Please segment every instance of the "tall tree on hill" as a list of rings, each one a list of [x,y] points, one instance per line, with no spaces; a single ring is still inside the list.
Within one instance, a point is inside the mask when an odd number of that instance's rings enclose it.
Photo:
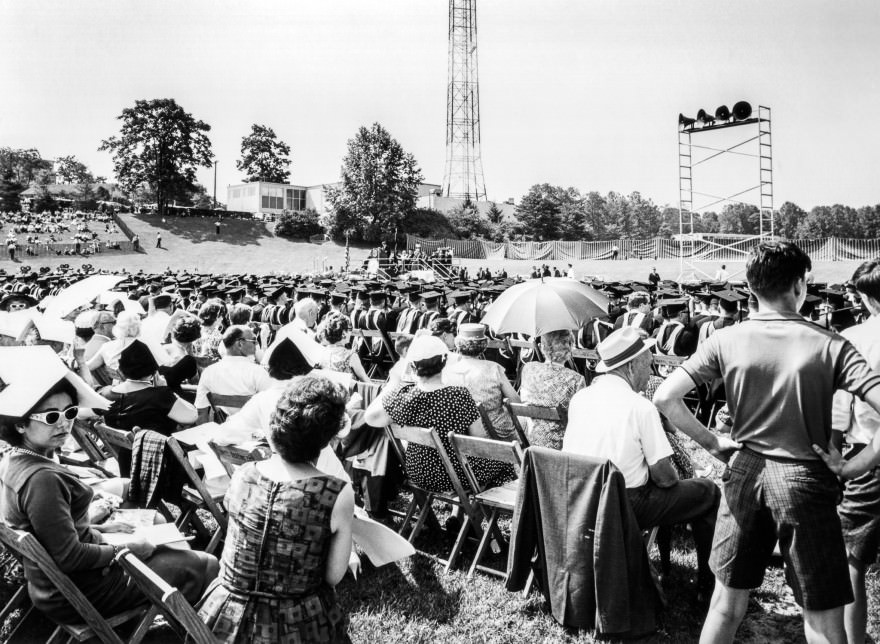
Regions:
[[[558,239],[562,218],[559,195],[560,187],[545,183],[533,185],[528,192],[520,201],[515,210],[515,215],[522,226],[524,233],[539,241]]]
[[[148,184],[155,191],[159,216],[164,215],[168,202],[173,198],[183,198],[193,190],[197,167],[211,167],[213,155],[207,134],[211,127],[188,113],[172,99],[136,100],[134,107],[124,109],[118,119],[122,121],[120,135],[104,140],[98,150],[112,153],[115,174],[125,192],[133,195],[142,183]]]
[[[792,239],[796,237],[798,225],[805,218],[807,213],[801,208],[792,202],[786,201],[779,209],[775,215],[774,225],[776,234],[787,239]]]
[[[343,160],[341,184],[327,188],[327,197],[331,207],[330,220],[327,224],[331,235],[337,238],[349,230],[366,241],[390,240],[399,224],[415,209],[419,185],[424,178],[413,155],[409,153],[377,122],[369,128],[361,127],[353,138],[348,141],[348,151]]]
[[[20,194],[24,191],[25,187],[16,181],[14,171],[10,168],[0,169],[0,202],[0,211],[15,212],[20,210]]]
[[[56,160],[56,173],[63,183],[68,184],[80,184],[93,182],[94,178],[86,165],[77,159],[72,155],[60,157]]]
[[[490,206],[486,213],[486,217],[488,221],[492,224],[499,224],[503,221],[504,213],[498,206],[496,202],[490,202]]]
[[[291,162],[289,158],[290,148],[286,143],[278,139],[272,128],[263,125],[253,124],[251,134],[242,138],[241,149],[242,158],[236,162],[236,168],[246,175],[245,181],[249,182],[262,181],[276,183],[286,183],[290,175],[289,167]]]
[[[34,149],[15,149],[7,147],[0,147],[0,174],[4,175],[8,171],[12,172],[12,181],[25,187],[36,180],[41,171],[50,170],[52,165],[50,161],[43,160],[38,150]]]

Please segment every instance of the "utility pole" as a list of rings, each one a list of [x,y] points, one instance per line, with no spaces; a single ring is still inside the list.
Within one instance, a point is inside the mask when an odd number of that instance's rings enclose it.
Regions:
[[[214,171],[213,194],[213,207],[216,211],[217,207],[216,193],[217,179],[217,167],[218,161],[215,160],[213,164],[214,166]]]

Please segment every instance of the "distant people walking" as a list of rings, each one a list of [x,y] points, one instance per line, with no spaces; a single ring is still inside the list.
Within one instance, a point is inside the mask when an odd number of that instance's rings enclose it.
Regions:
[[[156,248],[162,248],[162,241],[161,232],[157,231],[156,240]]]
[[[14,236],[10,234],[7,239],[6,244],[9,257],[11,261],[15,261],[15,254],[17,246],[17,240]]]
[[[132,247],[135,252],[139,252],[139,238],[137,234],[134,234],[131,240],[132,244]]]
[[[611,250],[612,252],[612,260],[617,260],[619,255],[619,249],[617,245],[615,245],[617,244],[613,245]]]
[[[221,223],[219,219],[216,221],[215,222],[215,234],[219,236],[220,234],[220,229]]]

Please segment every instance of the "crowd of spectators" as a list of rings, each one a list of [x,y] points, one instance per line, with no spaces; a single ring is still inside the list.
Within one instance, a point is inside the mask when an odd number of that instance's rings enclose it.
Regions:
[[[17,256],[40,256],[49,254],[64,255],[88,255],[100,252],[105,249],[117,249],[128,240],[111,215],[101,212],[91,212],[73,211],[69,210],[40,213],[16,212],[0,212],[0,232],[5,232],[5,245],[8,256],[13,259]]]

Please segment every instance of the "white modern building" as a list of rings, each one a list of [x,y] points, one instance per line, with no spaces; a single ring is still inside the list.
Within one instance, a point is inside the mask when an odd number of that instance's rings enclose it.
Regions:
[[[259,215],[279,215],[284,211],[299,211],[313,209],[320,213],[325,212],[325,188],[338,186],[339,182],[309,186],[264,182],[245,183],[227,186],[227,210],[238,212],[249,212]],[[420,184],[418,195],[419,205],[425,199],[439,192],[440,188],[439,184]]]

